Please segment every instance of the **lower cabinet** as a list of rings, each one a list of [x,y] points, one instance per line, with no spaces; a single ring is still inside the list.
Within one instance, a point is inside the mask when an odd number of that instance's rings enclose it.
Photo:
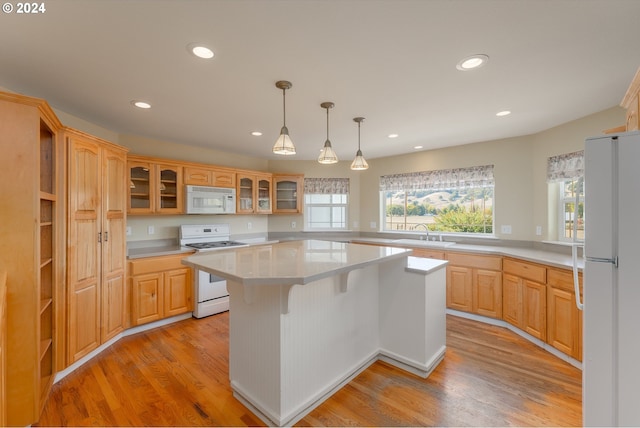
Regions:
[[[547,273],[547,343],[566,354],[582,362],[582,312],[577,308],[573,280],[573,275],[572,271],[548,268]],[[579,277],[581,294],[582,292],[582,276],[580,273]]]
[[[490,256],[450,252],[446,255],[449,262],[447,269],[447,308],[474,313],[494,318],[502,318],[502,256]]]
[[[505,258],[503,262],[503,319],[533,336],[541,340],[546,340],[546,315],[547,311],[546,304],[547,300],[546,289],[546,267],[513,259]]]
[[[193,307],[192,298],[192,269],[181,264],[184,255],[153,257],[129,261],[129,269],[131,292],[131,325],[139,325],[192,311]]]

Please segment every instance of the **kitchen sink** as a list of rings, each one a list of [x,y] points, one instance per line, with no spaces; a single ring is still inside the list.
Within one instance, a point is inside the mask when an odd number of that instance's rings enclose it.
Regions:
[[[434,248],[446,248],[455,245],[455,242],[437,241],[431,241],[415,239],[400,239],[392,241],[393,243],[415,247]]]

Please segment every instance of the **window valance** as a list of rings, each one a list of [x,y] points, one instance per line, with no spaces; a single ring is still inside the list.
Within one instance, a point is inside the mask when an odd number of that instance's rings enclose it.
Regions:
[[[389,175],[380,177],[380,191],[421,190],[435,190],[457,188],[482,187],[490,187],[494,185],[494,177],[493,173],[494,165],[486,165],[474,167],[417,172]]]
[[[349,185],[350,183],[349,178],[304,178],[304,194],[349,194]]]
[[[576,179],[582,177],[584,174],[584,150],[574,152],[550,157],[549,156],[547,164],[547,182],[554,182],[563,181],[569,179]]]

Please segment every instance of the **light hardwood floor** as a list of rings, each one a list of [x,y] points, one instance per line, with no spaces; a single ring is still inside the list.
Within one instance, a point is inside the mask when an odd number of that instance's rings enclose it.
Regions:
[[[506,329],[452,316],[447,316],[447,352],[444,360],[426,380],[380,362],[375,363],[299,422],[302,426],[581,426],[581,371],[573,367]],[[228,380],[228,312],[199,320],[191,319],[124,338],[55,385],[39,421],[39,426],[254,426],[263,424],[233,397]]]

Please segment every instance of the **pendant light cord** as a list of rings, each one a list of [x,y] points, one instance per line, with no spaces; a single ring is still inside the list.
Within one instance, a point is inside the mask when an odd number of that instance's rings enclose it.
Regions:
[[[329,109],[327,106],[326,110],[327,114],[327,140],[329,140]]]
[[[283,90],[283,126],[286,127],[286,98],[285,93],[286,89],[284,87]]]

